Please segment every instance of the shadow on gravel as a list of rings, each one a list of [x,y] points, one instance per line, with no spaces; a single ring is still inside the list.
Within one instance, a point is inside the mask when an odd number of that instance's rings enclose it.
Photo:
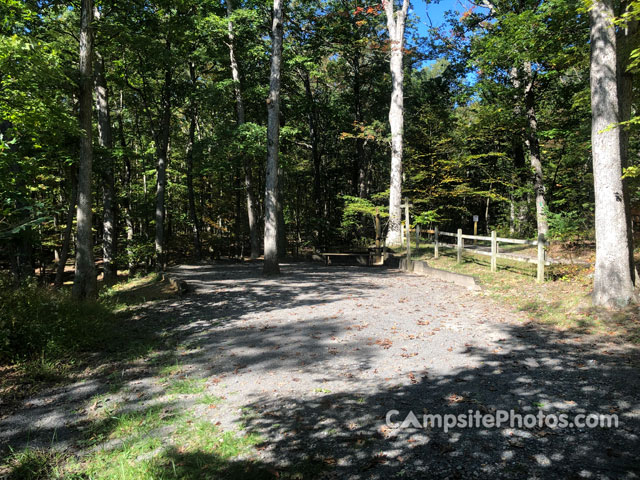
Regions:
[[[344,328],[336,319],[307,317],[303,321],[291,316],[291,327],[266,323],[259,328],[243,326],[243,319],[272,312],[277,315],[287,315],[290,308],[302,305],[311,307],[336,301],[352,295],[363,296],[362,289],[374,288],[366,281],[372,270],[359,268],[323,268],[315,265],[299,264],[284,269],[284,276],[265,280],[260,274],[260,264],[232,265],[187,267],[192,293],[186,298],[157,301],[136,312],[131,320],[118,324],[120,343],[104,344],[104,351],[96,352],[94,370],[72,383],[47,390],[28,400],[22,407],[11,414],[0,417],[0,461],[9,449],[40,448],[59,450],[73,448],[93,430],[102,430],[106,438],[109,432],[110,419],[103,425],[92,425],[91,414],[100,410],[105,397],[118,404],[113,416],[149,408],[145,402],[171,393],[182,380],[176,380],[165,370],[177,362],[191,364],[189,378],[202,379],[230,375],[248,367],[265,372],[295,368],[304,372],[314,368],[314,359],[320,362],[327,358],[326,333]],[[345,344],[341,354],[366,367],[369,356],[367,347]],[[210,358],[226,348],[242,349],[242,354],[236,355],[233,362],[212,367]],[[302,364],[297,357],[300,351],[310,354],[311,359]],[[155,380],[166,377],[159,387]],[[383,276],[385,270],[377,270]]]
[[[609,352],[594,344],[583,345],[572,343],[570,337],[525,326],[506,328],[499,347],[491,351],[469,347],[463,353],[483,361],[482,367],[460,370],[451,376],[430,376],[427,372],[413,384],[394,388],[382,380],[376,393],[328,394],[317,400],[264,398],[246,406],[255,413],[247,421],[247,430],[267,438],[267,447],[281,462],[281,466],[312,460],[329,466],[325,478],[356,478],[379,479],[402,478],[637,478],[640,473],[640,406],[637,355]],[[619,422],[618,428],[550,428],[546,426],[530,428],[510,428],[508,424],[499,428],[454,428],[445,433],[442,428],[387,428],[385,420],[388,410],[398,410],[392,421],[401,423],[411,410],[422,424],[424,413],[466,415],[471,411],[491,414],[498,410],[513,410],[521,415],[538,413],[539,408],[546,414],[566,413],[571,422],[577,414],[616,414]]]
[[[183,449],[159,436],[160,445],[148,444],[145,451],[131,456],[131,462],[142,465],[138,478],[292,478],[378,479],[407,478],[548,478],[637,478],[640,473],[639,453],[640,409],[637,353],[620,349],[608,352],[604,345],[579,343],[580,338],[529,326],[504,325],[504,337],[490,350],[467,345],[462,353],[478,368],[462,368],[447,376],[415,371],[408,386],[382,378],[366,391],[358,378],[351,378],[349,393],[324,393],[323,388],[305,398],[265,394],[243,404],[242,433],[263,440],[255,446],[261,458],[235,457],[214,446],[207,450]],[[75,453],[84,443],[109,449],[114,432],[132,427],[142,442],[163,430],[173,416],[192,409],[193,403],[168,404],[171,392],[199,391],[198,379],[209,382],[247,368],[266,374],[277,371],[300,375],[323,372],[323,362],[348,362],[369,370],[375,346],[346,343],[333,352],[326,340],[349,322],[309,315],[298,319],[288,310],[299,305],[312,307],[352,296],[376,295],[376,287],[367,280],[373,272],[384,277],[388,271],[359,268],[327,268],[314,265],[295,265],[277,279],[263,279],[257,265],[185,268],[194,292],[184,299],[155,303],[137,321],[158,326],[153,334],[163,338],[164,347],[142,357],[110,366],[106,377],[90,379],[41,396],[16,414],[0,420],[0,444],[21,448],[34,444],[50,451],[66,448]],[[388,410],[398,410],[393,420],[401,422],[411,410],[421,422],[424,414],[489,414],[498,410],[514,410],[520,414],[537,414],[539,408],[546,413],[589,414],[616,414],[619,428],[454,428],[445,433],[442,428],[389,428],[384,424]],[[226,365],[210,361],[225,348],[238,352]],[[105,409],[97,395],[118,398],[113,413]],[[291,323],[269,324],[269,315],[291,317]],[[244,321],[258,314],[265,319],[258,325],[244,325]],[[297,357],[300,350],[309,353],[305,364]],[[191,371],[181,371],[181,364],[190,364]]]
[[[312,308],[353,296],[363,299],[374,293],[375,287],[367,280],[371,274],[386,275],[388,270],[353,267],[324,267],[313,264],[296,264],[289,269],[285,267],[281,276],[273,279],[265,279],[260,274],[260,264],[245,265],[218,266],[213,269],[205,267],[192,267],[187,269],[190,288],[196,290],[180,303],[179,319],[185,325],[179,333],[189,337],[190,341],[185,348],[198,348],[194,353],[181,356],[186,361],[203,365],[202,374],[207,377],[231,374],[249,366],[255,371],[271,372],[281,370],[313,371],[317,363],[327,360],[328,336],[345,329],[344,319],[309,315],[302,319],[288,312],[297,307],[304,306]],[[365,345],[345,343],[341,345],[341,353],[332,352],[343,360],[358,364],[362,368],[368,368],[373,349]],[[234,356],[232,363],[211,367],[207,365],[215,355],[227,349],[243,352]],[[267,319],[259,326],[243,324],[257,314]],[[269,323],[270,312],[273,319],[289,318],[288,323],[275,325]],[[311,361],[301,362],[298,357],[303,353],[310,355]]]

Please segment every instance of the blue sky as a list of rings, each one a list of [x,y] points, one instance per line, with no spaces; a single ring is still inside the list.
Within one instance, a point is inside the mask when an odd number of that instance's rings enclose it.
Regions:
[[[421,35],[425,35],[431,26],[437,27],[444,23],[444,13],[449,10],[459,11],[463,11],[463,5],[469,3],[463,0],[441,0],[440,2],[427,4],[424,0],[413,0],[411,4],[412,10],[410,14],[413,18],[419,17],[419,21],[418,30]]]
[[[428,36],[430,27],[438,27],[444,24],[445,20],[445,12],[450,10],[457,11],[462,11],[461,2],[466,2],[466,0],[441,0],[436,3],[428,3],[424,0],[411,0],[411,8],[409,12],[409,17],[412,22],[416,22],[419,36],[423,37]],[[424,62],[416,68],[420,69],[432,64],[436,61],[432,59]],[[412,44],[411,38],[407,38],[408,45]]]
[[[468,10],[473,4],[468,0],[441,0],[436,3],[428,3],[423,0],[411,0],[411,9],[409,16],[418,23],[418,32],[420,36],[426,36],[431,27],[438,27],[444,24],[445,20],[445,13],[448,11],[458,12],[456,17],[460,17],[464,11]],[[475,73],[469,73],[466,79],[466,83],[473,84],[477,79]],[[424,62],[419,68],[431,65],[436,61],[432,59]]]

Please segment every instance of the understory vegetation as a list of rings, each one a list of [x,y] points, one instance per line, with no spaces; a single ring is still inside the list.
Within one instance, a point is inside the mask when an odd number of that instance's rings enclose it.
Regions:
[[[145,326],[131,321],[136,305],[153,299],[169,298],[175,294],[174,289],[156,274],[138,276],[105,290],[98,299],[79,302],[72,299],[69,291],[45,288],[33,281],[28,281],[17,287],[8,279],[3,280],[0,301],[3,307],[0,313],[0,338],[4,339],[0,347],[0,395],[5,403],[11,403],[47,385],[68,381],[88,366],[105,359],[118,360],[141,354],[150,349],[159,342],[159,338]]]
[[[70,292],[44,288],[34,280],[27,280],[23,285],[15,287],[13,280],[4,275],[0,280],[0,303],[3,307],[0,311],[0,362],[32,361],[53,362],[81,351],[93,351],[112,336],[118,330],[113,328],[116,320],[109,302],[76,302],[70,297]]]

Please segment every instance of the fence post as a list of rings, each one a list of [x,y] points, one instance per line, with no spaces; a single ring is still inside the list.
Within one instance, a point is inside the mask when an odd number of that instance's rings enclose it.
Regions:
[[[375,243],[375,263],[376,265],[380,264],[381,259],[384,260],[382,257],[381,244],[381,219],[378,206],[377,208],[376,206],[375,223],[376,236]]]
[[[438,259],[439,257],[439,249],[438,245],[439,235],[438,227],[436,226],[434,229],[434,259]]]
[[[492,272],[496,272],[497,268],[497,234],[495,230],[494,229],[491,233],[491,270]]]
[[[411,256],[410,233],[410,224],[409,201],[408,197],[405,197],[405,222],[407,250],[406,249],[407,263],[407,270],[411,271]]]
[[[537,248],[538,246],[537,257],[537,282],[540,283],[544,282],[544,277],[545,255],[545,239],[544,234],[538,234],[538,241]]]
[[[459,228],[457,231],[457,264],[461,263],[462,259],[463,240],[462,237],[462,229]]]
[[[419,256],[420,240],[420,232],[421,234],[420,224],[416,224],[416,230],[415,228],[416,238],[416,252]]]
[[[474,221],[474,226],[473,235],[476,236],[478,235],[477,230],[478,220],[477,222],[478,217],[476,216],[475,215],[473,219]],[[474,246],[475,245],[477,245],[477,241],[475,238],[473,241]]]

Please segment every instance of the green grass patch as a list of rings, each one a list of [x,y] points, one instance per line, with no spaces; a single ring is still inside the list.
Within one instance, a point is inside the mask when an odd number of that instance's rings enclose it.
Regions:
[[[296,463],[289,467],[278,470],[257,460],[257,447],[264,444],[263,438],[257,434],[223,430],[213,422],[197,418],[188,413],[178,414],[174,405],[159,405],[132,412],[120,412],[94,422],[87,434],[90,454],[80,457],[66,457],[40,450],[26,450],[12,455],[0,470],[1,474],[12,480],[37,479],[145,480],[218,478],[233,479],[297,479],[316,478],[321,471],[331,468],[332,462],[313,457]],[[217,403],[223,399],[205,394],[201,399],[211,403]],[[95,402],[102,401],[105,397],[95,397]],[[244,413],[254,413],[253,409],[247,408]]]
[[[130,307],[136,306],[146,302],[168,298],[176,294],[175,289],[167,281],[163,281],[161,273],[151,273],[134,277],[125,282],[117,284],[109,288],[102,291],[100,295],[100,300],[110,303],[116,312],[125,310]]]
[[[121,412],[104,415],[104,418],[94,422],[88,429],[86,439],[86,443],[90,445],[97,445],[108,440],[132,438],[144,436],[153,430],[170,424],[176,421],[179,417],[174,411],[172,406],[162,405],[156,405],[141,410],[126,412]]]
[[[184,366],[176,361],[172,364],[162,366],[158,372],[161,377],[169,377],[177,375],[184,371]]]
[[[214,395],[208,394],[206,394],[201,396],[197,399],[196,403],[202,405],[217,405],[223,402],[223,398]]]
[[[18,362],[16,366],[18,367],[24,376],[24,379],[29,382],[57,382],[65,379],[71,369],[73,362],[71,359],[68,361],[59,361],[47,359],[44,355],[40,358],[29,361],[24,361]]]
[[[58,479],[65,478],[63,471],[65,460],[62,454],[40,449],[28,448],[18,452],[12,452],[2,461],[0,461],[0,478],[5,478],[8,480],[39,480]]]
[[[167,393],[171,394],[186,395],[193,395],[197,394],[204,393],[206,389],[206,379],[192,379],[184,378],[186,379],[171,380],[167,388]]]
[[[263,442],[259,436],[253,434],[245,435],[234,432],[225,432],[209,421],[197,420],[187,416],[173,418],[171,432],[155,436],[150,434],[149,427],[157,428],[159,424],[158,411],[148,412],[142,416],[123,416],[110,437],[123,435],[122,441],[114,446],[97,450],[81,461],[70,461],[65,468],[65,474],[98,480],[106,479],[139,480],[202,478],[271,478],[268,471],[251,461],[236,462],[232,460],[241,455],[249,458],[257,445]]]

